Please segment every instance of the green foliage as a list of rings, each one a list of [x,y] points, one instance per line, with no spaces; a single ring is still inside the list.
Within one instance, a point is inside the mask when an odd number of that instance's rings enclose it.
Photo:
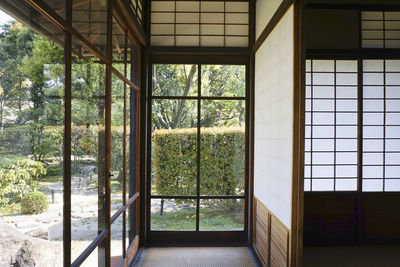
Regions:
[[[59,176],[63,174],[63,169],[61,165],[52,165],[54,166],[49,166],[46,168],[47,174],[47,176]]]
[[[41,177],[46,174],[46,170],[41,162],[34,161],[27,158],[18,157],[14,156],[15,157],[2,158],[0,162],[0,206],[8,204],[10,202],[15,202],[19,201],[27,194],[33,191],[36,191],[38,187],[38,183],[37,180]]]
[[[201,190],[201,194],[208,195],[234,195],[243,194],[244,190],[244,149],[245,145],[244,140],[244,128],[238,127],[214,127],[201,129],[201,148],[201,162],[200,166]],[[153,134],[153,152],[154,158],[153,163],[154,179],[155,187],[157,194],[166,195],[196,195],[197,153],[197,140],[196,142],[197,129],[193,128],[188,129],[156,130]]]
[[[28,194],[22,199],[21,208],[21,210],[23,214],[37,214],[42,213],[47,210],[49,206],[49,202],[47,196],[41,192],[32,192]]]

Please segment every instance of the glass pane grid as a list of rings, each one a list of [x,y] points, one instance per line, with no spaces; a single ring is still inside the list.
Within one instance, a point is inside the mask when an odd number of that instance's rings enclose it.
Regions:
[[[357,61],[351,60],[307,60],[306,65],[306,118],[305,125],[306,129],[305,148],[305,191],[353,191],[357,189],[357,139],[358,135],[357,128],[358,103],[357,92],[358,83],[357,66]]]
[[[364,108],[363,113],[363,162],[362,166],[363,176],[363,180],[362,187],[364,192],[379,191],[400,191],[400,100],[397,99],[400,94],[400,88],[398,78],[400,75],[400,60],[364,60],[363,65],[364,69],[363,73],[364,79],[368,84],[363,89],[363,104]],[[372,88],[370,84],[374,85]]]
[[[244,222],[245,184],[245,165],[246,89],[246,66],[226,65],[193,65],[155,64],[153,68],[152,115],[152,172],[150,201],[151,205],[150,226],[151,231],[215,231],[224,230],[243,231],[245,226]]]
[[[400,12],[388,12],[380,11],[378,12],[362,11],[361,20],[362,44],[362,48],[400,48]]]

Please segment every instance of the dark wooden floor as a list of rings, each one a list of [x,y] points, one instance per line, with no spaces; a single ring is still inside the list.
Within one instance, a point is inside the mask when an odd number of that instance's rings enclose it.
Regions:
[[[360,267],[395,267],[400,266],[400,246],[325,246],[323,247],[304,247],[304,257],[303,266],[306,267]]]

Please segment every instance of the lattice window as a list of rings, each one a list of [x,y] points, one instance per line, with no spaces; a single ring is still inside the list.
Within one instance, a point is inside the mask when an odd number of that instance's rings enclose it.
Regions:
[[[400,191],[400,60],[364,60],[363,63],[363,164],[363,191]]]
[[[133,12],[136,16],[140,24],[143,25],[143,15],[144,11],[143,0],[129,0],[130,6]]]
[[[304,187],[305,191],[350,191],[357,190],[357,180],[358,112],[358,85],[357,60],[306,60],[306,102],[305,175],[305,182]]]
[[[156,46],[197,46],[220,47],[247,47],[249,42],[249,3],[246,1],[183,1],[178,0],[174,1],[151,1],[151,45]]]
[[[362,44],[362,48],[400,48],[400,12],[387,12],[379,11],[377,12],[363,11],[361,15]]]

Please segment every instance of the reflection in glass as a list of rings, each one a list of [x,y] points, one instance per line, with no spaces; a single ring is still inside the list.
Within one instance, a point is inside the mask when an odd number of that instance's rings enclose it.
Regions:
[[[122,201],[123,181],[125,177],[124,168],[124,152],[123,148],[124,128],[124,82],[117,77],[113,75],[112,78],[112,90],[111,119],[111,170],[110,168],[111,176],[111,214],[113,214],[123,205]]]
[[[106,26],[107,18],[107,0],[97,0],[87,1],[77,0],[73,0],[72,7],[73,5],[72,18],[72,26],[85,38],[91,43],[95,45],[98,49],[104,53],[106,53],[106,42],[107,24]],[[88,50],[86,55],[86,56],[90,55]]]
[[[116,69],[122,74],[124,75],[125,71],[125,62],[124,64],[125,55],[126,37],[124,29],[118,24],[117,20],[113,16],[112,43],[112,59],[113,63],[112,66]]]
[[[179,231],[186,230],[196,230],[196,211],[195,200],[168,199],[151,199],[151,230],[175,230]]]
[[[200,201],[200,225],[199,223],[200,230],[206,231],[209,230],[244,230],[244,199],[204,199]]]
[[[105,130],[104,124],[105,108],[104,96],[105,92],[105,82],[104,84],[105,70],[104,65],[96,63],[99,59],[95,58],[87,59],[74,58],[72,68],[72,98],[71,107],[72,124],[71,145],[72,150],[71,159],[71,185],[72,183],[71,194],[71,228],[72,238],[71,242],[72,252],[72,261],[74,261],[83,251],[97,236],[99,232],[104,229],[105,210],[101,207],[104,207],[105,184],[106,180],[105,173]]]

